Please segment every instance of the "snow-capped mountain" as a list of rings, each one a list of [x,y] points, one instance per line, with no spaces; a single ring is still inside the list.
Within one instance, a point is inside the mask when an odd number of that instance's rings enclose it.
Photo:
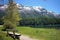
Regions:
[[[40,6],[32,6],[34,7],[30,6],[24,6],[20,4],[16,4],[18,9],[19,13],[22,18],[29,17],[33,18],[36,17],[40,17],[44,16],[49,17],[58,17],[56,16],[60,17],[58,15],[51,11],[49,11],[44,8]],[[0,15],[2,10],[3,13],[5,10],[8,6],[9,5],[3,5],[5,6],[0,6]],[[21,15],[22,15],[23,16],[21,16]]]

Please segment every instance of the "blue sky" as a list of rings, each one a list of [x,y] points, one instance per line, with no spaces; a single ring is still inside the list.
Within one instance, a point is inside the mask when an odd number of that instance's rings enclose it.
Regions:
[[[14,0],[15,2],[26,6],[41,6],[46,9],[49,10],[53,11],[59,14],[60,14],[60,0]],[[7,1],[4,1],[5,4]]]
[[[18,3],[28,6],[41,6],[47,9],[48,10],[55,11],[53,12],[60,13],[60,0],[15,0],[16,3]]]

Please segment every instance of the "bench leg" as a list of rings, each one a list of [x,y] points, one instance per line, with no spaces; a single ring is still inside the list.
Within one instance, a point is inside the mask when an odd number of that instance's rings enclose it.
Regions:
[[[20,40],[20,35],[18,39],[19,40]]]

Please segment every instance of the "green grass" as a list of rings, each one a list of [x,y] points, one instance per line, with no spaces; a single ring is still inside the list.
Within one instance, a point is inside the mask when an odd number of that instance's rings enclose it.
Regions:
[[[60,40],[60,30],[59,29],[55,29],[51,28],[52,29],[44,28],[37,28],[25,27],[17,27],[18,32],[22,34],[27,35],[33,38],[38,38],[40,40]]]
[[[16,27],[18,31],[18,33],[21,33],[23,35],[27,35],[33,38],[35,38],[41,40],[60,40],[60,30],[59,29],[55,29],[51,28],[50,29],[46,28],[35,28],[27,27],[23,26],[25,27],[21,26],[23,27],[20,26],[18,27]],[[5,32],[4,34],[4,31],[1,31],[1,29],[4,27],[0,27],[0,36],[0,40],[13,40],[11,37],[7,37]]]
[[[14,40],[12,38],[8,36],[9,37],[5,36],[8,35],[3,31],[2,30],[3,27],[0,26],[0,40]]]

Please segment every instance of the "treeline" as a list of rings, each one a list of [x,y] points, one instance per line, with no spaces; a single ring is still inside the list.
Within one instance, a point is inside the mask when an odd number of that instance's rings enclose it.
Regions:
[[[42,26],[47,27],[54,27],[52,26],[56,27],[54,26],[59,27],[60,27],[60,18],[56,17],[52,17],[42,16],[31,17],[33,16],[27,17],[26,16],[28,15],[20,17],[23,19],[19,21],[19,25],[23,26],[27,26],[38,27],[44,27]],[[6,13],[5,11],[0,11],[0,25],[4,24],[3,23],[3,19],[2,19],[4,15],[5,17]],[[20,16],[21,16],[21,15],[20,14]]]
[[[21,18],[23,19],[19,21],[19,25],[23,26],[27,26],[36,27],[60,27],[60,18],[54,18],[48,17],[44,16],[46,17],[41,17],[29,18],[30,17],[26,18]],[[1,21],[4,21],[0,19],[0,25],[4,23]]]
[[[43,17],[39,17],[37,18],[23,18],[20,22],[21,27],[22,26],[26,25],[24,26],[37,26],[35,27],[40,26],[38,27],[45,26],[55,26],[53,27],[57,26],[60,27],[60,18],[55,18]]]

